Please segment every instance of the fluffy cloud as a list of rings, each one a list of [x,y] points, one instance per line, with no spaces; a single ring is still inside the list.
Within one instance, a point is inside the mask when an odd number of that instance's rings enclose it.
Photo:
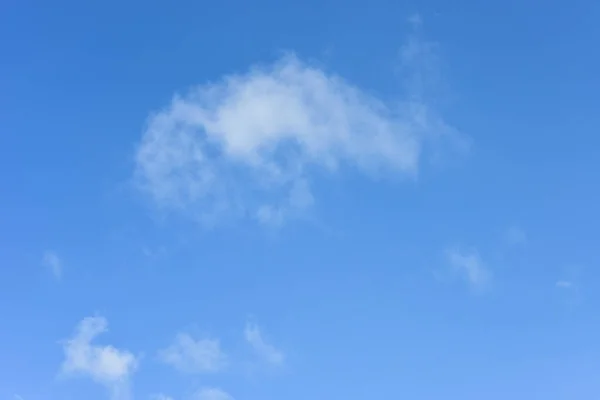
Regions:
[[[426,103],[421,89],[429,64],[430,46],[414,36],[402,50],[402,61],[410,67],[411,93],[391,103],[379,99],[340,77],[303,62],[293,55],[287,55],[272,65],[252,67],[245,73],[226,76],[214,82],[194,87],[186,95],[176,95],[168,107],[151,115],[136,154],[136,180],[142,190],[161,207],[177,210],[213,224],[221,217],[249,217],[264,223],[279,224],[286,218],[303,212],[314,204],[313,180],[316,175],[331,176],[345,168],[373,175],[384,171],[393,175],[414,178],[418,172],[421,156],[426,143],[441,136],[451,136],[453,131]]]
[[[460,273],[473,289],[481,290],[488,286],[491,281],[491,273],[482,262],[478,253],[474,251],[464,251],[455,248],[447,251],[447,258],[449,263],[456,271]]]
[[[51,251],[46,251],[43,256],[42,261],[43,265],[50,270],[56,279],[60,279],[62,275],[62,269],[63,269],[61,260],[55,252]]]
[[[118,349],[110,345],[104,346],[92,344],[93,340],[99,335],[107,331],[108,324],[104,317],[89,317],[82,320],[77,327],[74,336],[64,343],[64,349],[65,359],[60,370],[66,376],[77,375],[87,376],[95,381],[106,386],[111,392],[112,398],[120,400],[128,397],[128,382],[138,363],[136,357],[130,352]]]
[[[169,347],[159,352],[160,358],[166,363],[183,372],[192,374],[201,373],[216,372],[222,370],[227,364],[227,357],[221,350],[219,341],[211,339],[196,339],[185,333],[179,333]]]
[[[245,327],[244,334],[246,340],[257,354],[265,361],[270,364],[276,366],[283,364],[285,356],[282,352],[264,340],[259,326],[253,322],[248,322]]]
[[[226,392],[220,389],[216,388],[203,388],[196,393],[193,397],[193,400],[234,400],[232,396]]]

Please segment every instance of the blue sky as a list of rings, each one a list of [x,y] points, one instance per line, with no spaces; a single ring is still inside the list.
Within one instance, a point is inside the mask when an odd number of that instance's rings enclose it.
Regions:
[[[598,227],[600,222],[598,76],[600,3],[591,1],[420,2],[262,1],[103,2],[10,0],[2,3],[0,15],[0,183],[0,400],[135,400],[374,399],[594,399],[600,397],[600,343]]]

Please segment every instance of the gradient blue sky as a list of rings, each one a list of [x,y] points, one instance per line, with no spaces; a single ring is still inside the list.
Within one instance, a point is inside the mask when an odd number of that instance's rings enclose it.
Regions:
[[[599,231],[600,221],[599,81],[600,3],[595,1],[411,2],[385,1],[138,1],[6,0],[0,8],[0,400],[88,400],[428,399],[596,399],[600,397]]]

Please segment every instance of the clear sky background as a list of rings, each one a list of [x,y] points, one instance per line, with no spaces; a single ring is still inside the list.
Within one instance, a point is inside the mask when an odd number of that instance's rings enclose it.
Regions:
[[[462,399],[600,399],[600,253],[600,102],[600,3],[596,1],[341,1],[74,1],[4,0],[0,11],[0,400],[67,400]]]

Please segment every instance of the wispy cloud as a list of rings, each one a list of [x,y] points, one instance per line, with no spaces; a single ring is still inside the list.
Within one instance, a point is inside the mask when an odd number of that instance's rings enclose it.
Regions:
[[[92,344],[93,340],[99,335],[107,331],[108,325],[107,320],[102,317],[89,317],[84,319],[78,324],[74,336],[66,341],[63,347],[65,358],[61,368],[61,373],[65,376],[79,375],[88,377],[110,389],[111,397],[115,400],[124,400],[130,398],[129,387],[129,379],[137,367],[138,362],[135,356],[130,352],[118,349],[109,345],[104,346]]]
[[[262,335],[260,327],[254,322],[248,321],[245,327],[244,334],[246,340],[250,345],[259,357],[271,365],[278,366],[283,364],[285,358],[284,353],[272,345],[266,342]]]
[[[571,281],[563,280],[558,280],[555,285],[557,288],[564,289],[571,289],[575,288],[575,284]]]
[[[414,28],[418,27],[423,23],[421,15],[417,13],[414,13],[408,17],[408,21]]]
[[[555,283],[555,288],[564,296],[566,301],[572,305],[579,304],[584,301],[585,289],[585,278],[583,274],[585,269],[582,265],[575,264],[571,264],[564,267],[559,279]]]
[[[196,392],[192,398],[194,400],[234,400],[232,396],[228,393],[218,388],[204,388]]]
[[[215,223],[222,217],[248,217],[262,223],[279,224],[286,219],[303,213],[316,203],[313,180],[315,176],[332,177],[346,168],[372,176],[384,172],[390,175],[412,178],[417,176],[423,152],[428,143],[439,142],[440,137],[452,137],[455,132],[419,94],[411,94],[388,103],[341,77],[304,62],[291,53],[271,65],[253,66],[245,73],[225,76],[214,82],[196,86],[183,95],[176,95],[169,106],[151,115],[136,154],[136,180],[140,188],[161,207],[194,216],[207,223]],[[429,44],[414,34],[403,48],[403,62],[408,65],[409,80],[422,81],[427,72],[423,68],[431,63],[420,60],[431,53]]]
[[[56,279],[60,279],[62,277],[63,269],[63,265],[61,260],[57,254],[53,251],[48,250],[44,254],[42,260],[43,265],[50,270],[53,275]]]
[[[574,306],[582,303],[584,299],[584,294],[580,285],[579,282],[572,279],[562,279],[555,282],[555,286],[556,290],[560,293],[563,298],[569,305]]]
[[[166,363],[183,372],[192,374],[216,372],[225,368],[227,364],[227,356],[222,352],[219,341],[215,339],[195,339],[187,333],[180,333],[175,338],[172,344],[165,349],[159,352],[159,357]]]
[[[490,284],[492,276],[491,273],[482,261],[479,255],[476,251],[467,251],[456,248],[452,248],[446,252],[447,259],[450,264],[474,290],[480,291],[486,288]]]

